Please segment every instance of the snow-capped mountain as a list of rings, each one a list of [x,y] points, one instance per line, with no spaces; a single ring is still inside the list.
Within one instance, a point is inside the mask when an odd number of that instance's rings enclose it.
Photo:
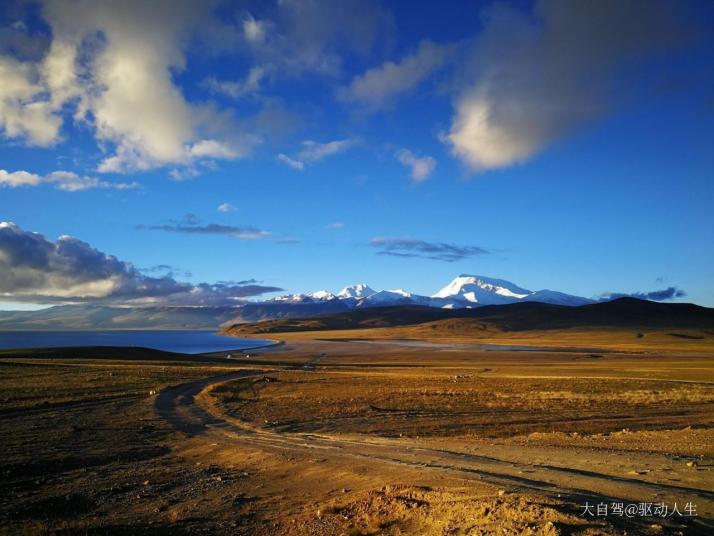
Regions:
[[[571,295],[556,291],[545,289],[534,292],[522,299],[524,301],[528,301],[570,306],[579,306],[594,303],[594,300],[582,297]]]
[[[344,287],[336,296],[341,299],[350,298],[367,298],[377,293],[370,287],[366,284],[362,283],[360,284],[352,285]]]
[[[560,305],[577,306],[593,303],[592,300],[551,290],[530,291],[504,280],[472,275],[460,275],[432,296],[414,294],[402,289],[375,291],[366,284],[347,286],[336,295],[326,290],[281,296],[260,302],[248,302],[236,307],[207,308],[198,307],[130,308],[78,305],[53,307],[45,310],[0,312],[0,329],[96,329],[100,327],[133,329],[150,326],[160,329],[188,328],[200,329],[205,327],[271,320],[336,314],[358,308],[398,306],[424,306],[439,308],[459,309],[520,302],[541,302]]]
[[[490,305],[498,305],[523,301],[539,302],[559,305],[576,306],[594,303],[593,300],[547,289],[534,291],[520,287],[509,281],[482,276],[462,274],[454,279],[451,283],[432,296],[434,300],[433,306],[454,308]]]
[[[429,298],[427,297],[413,294],[403,289],[396,289],[392,290],[385,290],[377,292],[358,302],[357,306],[362,307],[389,306],[390,305],[429,305]]]
[[[306,294],[292,294],[288,295],[279,296],[265,301],[267,302],[274,303],[298,303],[313,302]]]
[[[308,293],[307,296],[312,299],[316,301],[324,301],[338,299],[335,295],[329,292],[324,290],[319,290],[321,291],[316,291]]]
[[[432,298],[443,300],[447,302],[440,306],[450,305],[454,307],[480,305],[494,305],[510,303],[524,299],[534,292],[524,289],[508,281],[481,276],[461,275],[454,279],[451,283],[432,296]]]
[[[431,296],[417,295],[402,289],[376,291],[364,283],[344,287],[341,291],[335,294],[324,290],[301,294],[290,294],[262,302],[246,304],[238,308],[243,321],[258,318],[263,319],[321,315],[356,308],[396,306],[424,306],[440,308],[457,309],[506,304],[526,301],[571,306],[585,305],[594,301],[585,298],[551,290],[531,291],[506,280],[474,275],[462,274]]]
[[[338,299],[335,295],[327,291],[322,290],[303,294],[290,294],[276,297],[265,301],[267,302],[304,304],[305,303],[316,303]]]

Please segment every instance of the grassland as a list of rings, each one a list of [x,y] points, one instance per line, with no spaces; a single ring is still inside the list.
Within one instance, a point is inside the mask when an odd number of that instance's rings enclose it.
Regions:
[[[483,340],[445,336],[419,337],[414,328],[286,334],[287,344],[251,353],[250,359],[198,358],[137,350],[75,350],[9,353],[0,358],[0,407],[3,467],[0,488],[0,534],[186,534],[205,533],[258,535],[477,534],[710,534],[714,527],[714,361],[699,339],[672,337],[674,346],[663,352],[650,342],[667,336],[666,330],[635,339],[639,347],[618,347],[631,334],[590,331],[590,336],[541,335],[537,347],[557,339],[555,348],[532,351],[483,349]],[[697,517],[589,517],[581,515],[583,502],[696,502]]]

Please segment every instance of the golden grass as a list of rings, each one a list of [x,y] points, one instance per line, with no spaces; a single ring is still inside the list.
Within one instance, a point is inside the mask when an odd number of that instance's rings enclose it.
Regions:
[[[624,352],[708,352],[714,354],[714,334],[708,331],[676,328],[670,329],[592,328],[577,328],[550,330],[504,331],[489,329],[471,329],[461,331],[457,329],[444,329],[442,323],[447,321],[439,321],[414,326],[345,330],[271,333],[271,337],[289,341],[300,341],[320,339],[376,339],[380,340],[411,339],[445,342],[545,347],[554,348],[590,348]]]
[[[625,370],[613,370],[613,363],[563,362],[568,357],[539,363],[511,362],[504,367],[493,354],[492,368],[483,368],[482,363],[454,368],[434,366],[396,370],[359,370],[275,373],[277,381],[268,383],[247,379],[233,381],[215,389],[214,393],[234,416],[257,425],[266,425],[279,431],[391,435],[504,437],[533,432],[554,432],[604,433],[628,427],[635,429],[658,429],[714,422],[714,383],[692,383],[693,380],[673,381],[652,375],[652,363],[629,361]],[[698,366],[695,376],[712,380],[714,369]],[[663,368],[677,366],[670,360]]]
[[[170,385],[218,374],[226,368],[214,365],[168,362],[140,362],[69,360],[56,361],[45,359],[40,360],[24,359],[12,360],[6,359],[1,363],[0,388],[0,403],[3,410],[39,407],[81,401],[96,401],[122,397],[148,397],[152,391],[156,393]]]

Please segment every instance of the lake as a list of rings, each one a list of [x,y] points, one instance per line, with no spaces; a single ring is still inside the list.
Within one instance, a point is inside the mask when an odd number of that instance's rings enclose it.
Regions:
[[[0,331],[0,349],[21,348],[90,346],[130,346],[143,347],[172,352],[192,354],[246,349],[269,345],[272,341],[221,336],[209,331],[128,331]]]

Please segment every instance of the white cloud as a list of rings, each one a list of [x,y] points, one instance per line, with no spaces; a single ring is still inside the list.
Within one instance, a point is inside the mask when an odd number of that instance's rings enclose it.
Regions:
[[[79,77],[74,62],[74,71],[61,78],[65,88],[75,85],[82,102],[80,109],[92,114],[83,116],[92,121],[97,139],[116,146],[115,154],[105,159],[98,168],[102,172],[121,172],[147,169],[169,163],[184,163],[190,160],[185,148],[193,141],[196,125],[194,112],[172,80],[171,69],[181,70],[186,66],[182,49],[187,33],[194,22],[204,17],[198,4],[186,1],[176,2],[160,1],[148,3],[130,2],[97,4],[87,1],[74,2],[58,0],[44,4],[44,15],[52,28],[54,39],[48,60],[53,58],[55,50],[65,56],[84,48],[87,39],[99,32],[102,37],[100,45],[95,47],[87,66],[90,74],[89,81]],[[53,63],[46,61],[44,66],[49,67]]]
[[[227,213],[234,212],[236,211],[236,207],[226,202],[221,204],[217,207],[217,211],[223,213]]]
[[[200,176],[201,172],[198,168],[191,166],[192,167],[179,168],[173,169],[169,171],[169,177],[173,180],[179,182],[190,180]]]
[[[191,166],[198,158],[233,159],[242,156],[256,144],[256,138],[237,134],[237,127],[209,107],[189,103],[172,78],[187,67],[184,49],[194,31],[210,18],[213,4],[181,0],[106,2],[97,3],[91,0],[45,0],[40,12],[52,30],[51,47],[40,60],[21,62],[7,55],[0,54],[0,134],[36,145],[50,145],[59,141],[62,122],[71,112],[74,120],[88,124],[102,149],[109,153],[98,165],[99,172],[126,172],[168,165]],[[257,84],[261,76],[256,72],[251,83]]]
[[[277,156],[278,160],[295,169],[303,170],[307,165],[315,163],[332,155],[345,151],[355,144],[355,140],[344,139],[323,143],[307,140],[302,142],[302,148],[294,158],[282,153]]]
[[[11,187],[11,188],[23,186],[35,186],[41,183],[43,179],[40,176],[24,171],[9,172],[0,168],[0,187]]]
[[[237,157],[239,153],[232,147],[229,144],[215,140],[207,139],[209,140],[203,140],[191,146],[188,152],[193,156],[203,158],[207,157],[212,158],[229,159],[233,159]]]
[[[40,75],[38,65],[28,62],[19,62],[7,56],[0,55],[0,121],[0,133],[6,137],[23,139],[30,145],[48,146],[58,141],[60,133],[61,117],[55,113],[50,103],[45,96],[45,89],[39,80]]]
[[[298,159],[307,162],[316,162],[330,156],[346,150],[355,144],[353,140],[344,139],[346,140],[338,140],[325,143],[320,143],[310,140],[303,141],[303,148],[298,154]]]
[[[407,149],[401,149],[396,153],[396,157],[401,164],[410,168],[410,177],[416,182],[421,182],[427,179],[436,168],[437,162],[434,158],[429,156],[419,157],[415,156],[412,152]]]
[[[331,230],[335,230],[344,228],[345,224],[342,222],[334,222],[327,225],[326,228]]]
[[[338,99],[347,102],[358,102],[374,109],[381,107],[394,98],[415,88],[445,64],[453,48],[452,46],[436,44],[424,39],[413,54],[406,56],[396,63],[389,61],[354,78],[349,85],[338,90]]]
[[[260,44],[264,42],[266,38],[266,23],[257,20],[250,15],[243,21],[243,30],[246,40],[253,44]]]
[[[242,81],[233,81],[219,80],[214,77],[210,77],[205,80],[203,85],[210,91],[214,93],[221,94],[236,99],[247,97],[257,94],[260,90],[262,80],[266,77],[267,68],[263,66],[255,66],[250,69],[246,78]]]
[[[615,76],[620,76],[619,82],[629,82],[626,76],[637,68],[637,60],[664,51],[672,52],[690,37],[677,9],[654,9],[648,0],[617,1],[611,0],[583,3],[566,0],[538,0],[532,13],[521,11],[504,3],[496,3],[487,10],[483,30],[478,37],[469,64],[465,65],[461,75],[467,82],[454,104],[455,113],[451,127],[442,137],[452,148],[452,152],[474,170],[485,170],[507,166],[527,160],[588,122],[603,116],[612,106],[609,91]],[[617,72],[626,63],[627,69]]]
[[[126,190],[139,188],[141,186],[136,182],[111,182],[88,176],[81,176],[72,172],[60,171],[56,171],[51,173],[44,178],[44,182],[54,184],[56,188],[64,191],[73,192],[99,188],[104,189]]]
[[[304,170],[305,166],[304,162],[296,160],[283,153],[279,153],[277,157],[278,160],[295,169]]]
[[[61,191],[74,192],[92,189],[108,189],[123,190],[140,188],[140,185],[136,182],[113,182],[101,180],[95,177],[81,176],[73,172],[63,171],[55,171],[43,176],[23,171],[10,172],[0,169],[0,187],[8,187],[12,188],[24,186],[37,186],[43,184],[51,184]]]

